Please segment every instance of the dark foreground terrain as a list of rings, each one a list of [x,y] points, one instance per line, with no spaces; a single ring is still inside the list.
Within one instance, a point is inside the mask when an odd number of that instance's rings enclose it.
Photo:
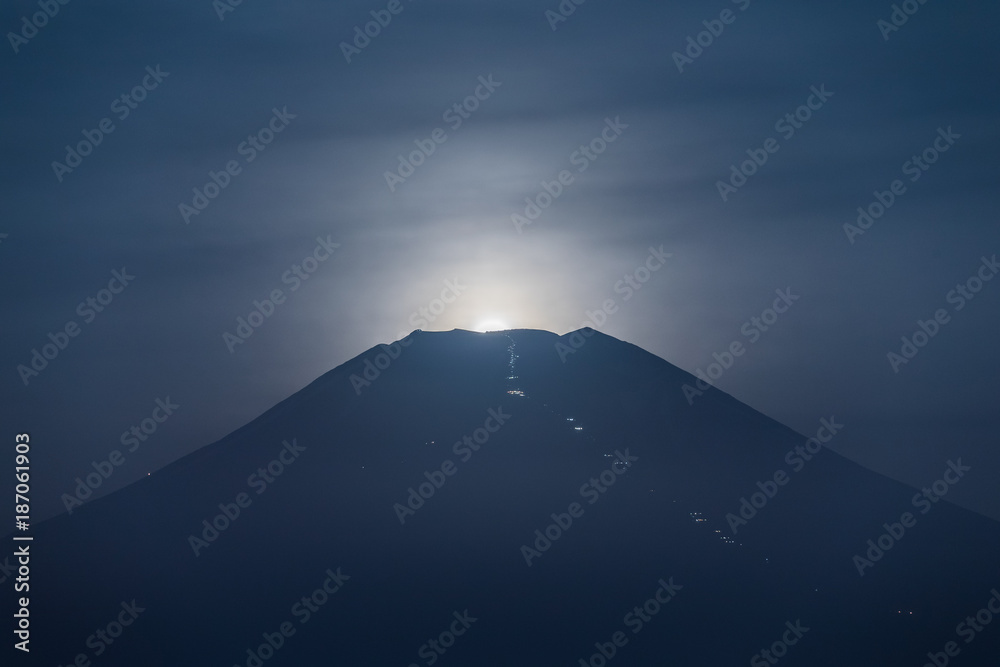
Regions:
[[[542,331],[519,330],[501,333],[413,333],[404,345],[374,349],[329,372],[245,427],[131,486],[34,528],[31,664],[160,666],[361,665],[522,666],[589,665],[656,666],[790,665],[872,667],[924,665],[992,666],[1000,660],[1000,626],[984,624],[988,602],[1000,612],[1000,531],[996,523],[866,470],[712,388],[689,403],[680,388],[695,378],[639,348],[589,330],[561,338]],[[962,480],[963,464],[943,461],[938,492]],[[828,441],[842,427],[834,415],[817,415],[815,436]]]

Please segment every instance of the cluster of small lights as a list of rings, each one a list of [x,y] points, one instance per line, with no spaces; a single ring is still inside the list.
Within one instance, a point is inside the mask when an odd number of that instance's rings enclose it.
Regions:
[[[518,383],[519,377],[516,372],[515,366],[518,356],[515,351],[515,342],[510,336],[505,334],[509,342],[508,349],[508,374],[506,378],[508,387],[507,394],[519,397],[527,397],[527,394],[520,388]]]
[[[722,534],[721,530],[714,528],[713,532],[724,544],[733,545],[737,544],[733,538]],[[693,522],[698,523],[707,523],[708,521],[701,512],[690,512],[689,515]]]

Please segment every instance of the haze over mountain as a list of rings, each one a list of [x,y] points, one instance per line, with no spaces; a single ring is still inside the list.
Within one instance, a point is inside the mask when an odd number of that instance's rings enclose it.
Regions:
[[[977,473],[959,459],[941,462],[941,477],[922,492],[869,471],[710,387],[689,402],[681,387],[697,387],[697,378],[638,348],[587,328],[562,337],[543,331],[414,333],[405,340],[371,350],[334,369],[244,427],[128,487],[33,528],[31,664],[62,665],[453,665],[674,665],[785,664],[880,667],[948,660],[964,667],[996,665],[1000,631],[975,615],[1000,601],[1000,531],[996,523],[938,498]],[[846,428],[834,415],[817,415],[815,437],[828,441]]]

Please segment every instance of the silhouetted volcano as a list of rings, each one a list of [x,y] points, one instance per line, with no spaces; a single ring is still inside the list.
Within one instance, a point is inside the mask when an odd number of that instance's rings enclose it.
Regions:
[[[690,404],[680,388],[697,380],[657,356],[589,329],[566,336],[519,329],[488,334],[415,332],[403,343],[373,349],[332,371],[239,430],[125,489],[34,528],[31,592],[32,664],[69,665],[82,653],[97,666],[347,665],[538,666],[619,664],[627,666],[771,664],[854,667],[926,664],[929,652],[962,667],[998,664],[1000,627],[959,625],[988,605],[1000,583],[1000,531],[995,523],[865,469],[712,388]],[[941,461],[941,491],[976,473],[957,461]],[[833,414],[816,415],[816,437],[826,441],[844,427]]]

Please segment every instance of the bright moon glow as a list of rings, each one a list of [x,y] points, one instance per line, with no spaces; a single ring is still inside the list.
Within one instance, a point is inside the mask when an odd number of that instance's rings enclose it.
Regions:
[[[475,326],[475,331],[482,332],[506,330],[510,327],[503,321],[498,319],[493,318],[491,319],[484,320]]]

